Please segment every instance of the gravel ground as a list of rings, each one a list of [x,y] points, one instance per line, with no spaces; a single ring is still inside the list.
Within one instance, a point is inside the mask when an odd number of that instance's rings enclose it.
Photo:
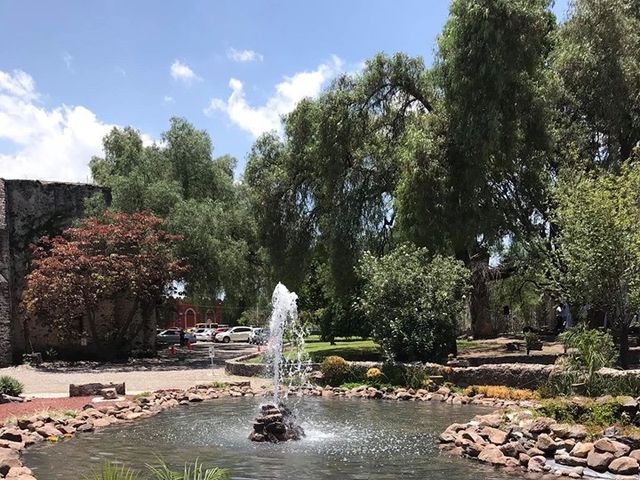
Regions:
[[[191,369],[164,370],[122,371],[113,370],[105,371],[72,371],[64,372],[41,371],[26,365],[15,366],[0,369],[0,375],[9,375],[14,377],[24,384],[24,394],[28,396],[45,397],[63,397],[68,395],[69,383],[80,384],[97,382],[104,383],[112,382],[117,383],[125,382],[127,394],[132,394],[166,388],[177,388],[184,389],[197,384],[214,381],[230,381],[247,380],[246,377],[229,376],[224,371],[224,367]],[[269,380],[258,378],[250,378],[253,387],[267,384]]]
[[[0,404],[0,422],[3,422],[5,419],[15,417],[19,418],[31,415],[45,411],[60,412],[67,410],[81,410],[83,406],[92,401],[92,397],[68,397],[66,398],[37,398],[28,402],[20,403],[12,403]],[[107,405],[115,402],[101,402],[100,405]]]

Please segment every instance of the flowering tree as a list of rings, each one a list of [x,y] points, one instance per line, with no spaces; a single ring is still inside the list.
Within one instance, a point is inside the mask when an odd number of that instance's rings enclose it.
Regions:
[[[60,237],[43,237],[32,249],[33,254],[32,269],[27,278],[22,301],[29,316],[49,322],[59,334],[68,334],[75,329],[88,332],[92,342],[100,350],[114,354],[127,351],[149,317],[148,313],[167,293],[173,281],[181,278],[185,270],[181,261],[175,257],[174,248],[180,238],[165,231],[160,218],[146,213],[131,214],[107,212],[101,217],[83,219],[77,227],[67,228]],[[113,304],[113,315],[107,319],[107,328],[99,328],[97,320],[98,310],[108,304]]]

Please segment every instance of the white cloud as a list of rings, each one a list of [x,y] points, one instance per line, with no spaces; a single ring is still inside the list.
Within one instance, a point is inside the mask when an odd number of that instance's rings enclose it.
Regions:
[[[330,62],[318,66],[315,70],[300,72],[285,78],[282,82],[276,85],[274,94],[261,106],[251,106],[247,101],[243,84],[240,80],[233,78],[228,82],[232,92],[226,101],[215,97],[204,111],[209,115],[216,111],[221,111],[227,114],[231,121],[255,137],[268,131],[281,129],[281,116],[293,110],[299,101],[307,97],[316,97],[328,80],[334,77],[342,70],[343,62],[339,57],[333,56]]]
[[[174,98],[172,96],[166,95],[163,97],[163,101],[165,105],[171,104],[175,102]]]
[[[4,72],[0,70],[0,145],[10,145],[11,151],[0,151],[0,178],[23,178],[47,180],[87,182],[90,175],[88,164],[91,157],[102,153],[102,137],[114,126],[102,122],[96,118],[95,114],[85,107],[63,105],[50,109],[40,103],[33,78],[23,71]]]
[[[189,85],[193,82],[202,80],[187,64],[183,63],[179,60],[175,60],[170,68],[170,74],[174,80],[183,82],[184,84]]]
[[[76,73],[73,66],[74,58],[69,52],[64,52],[62,56],[62,59],[65,64],[68,71],[72,73]]]
[[[262,54],[259,53],[252,50],[238,50],[234,48],[230,48],[227,54],[228,58],[236,62],[244,63],[247,62],[258,61],[262,62],[264,58]]]

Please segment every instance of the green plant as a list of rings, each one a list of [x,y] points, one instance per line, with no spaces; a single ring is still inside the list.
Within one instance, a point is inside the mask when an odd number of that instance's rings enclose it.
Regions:
[[[323,374],[323,378],[326,384],[333,386],[338,386],[346,382],[350,374],[350,368],[348,363],[342,357],[336,356],[329,356],[324,359],[320,367],[320,369]]]
[[[229,479],[227,471],[219,468],[206,468],[197,460],[192,464],[185,464],[184,468],[182,472],[177,472],[170,469],[164,461],[160,461],[157,465],[147,465],[153,476],[153,480],[225,480]]]
[[[531,331],[527,331],[524,336],[526,346],[527,356],[531,350],[536,350],[541,347],[541,343],[539,337],[535,332]]]
[[[148,397],[152,395],[152,393],[148,391],[144,391],[134,395],[134,400],[141,399],[139,398],[144,398]]]
[[[454,351],[457,332],[457,322],[463,311],[463,299],[468,290],[467,281],[470,272],[459,262],[454,259],[437,255],[433,258],[426,249],[404,244],[380,258],[366,252],[358,268],[364,284],[358,303],[372,327],[372,336],[381,346],[387,360],[407,362],[441,360]]]
[[[58,359],[58,353],[56,349],[52,347],[49,347],[43,354],[43,356],[44,360],[49,361],[54,361]]]
[[[613,366],[617,358],[617,352],[611,335],[604,331],[588,328],[585,324],[580,324],[561,334],[560,337],[568,351],[563,363],[569,372],[576,372],[586,385],[587,389],[592,396],[596,393],[589,391],[595,386],[598,371],[602,368]]]
[[[228,385],[224,382],[220,381],[213,381],[209,383],[210,388],[218,389],[222,389],[226,387]]]
[[[70,418],[74,418],[77,417],[78,413],[78,411],[76,410],[66,410],[64,411],[63,412],[63,416]]]
[[[24,387],[22,383],[13,377],[9,376],[0,376],[0,394],[3,394],[11,396],[16,396],[20,395],[23,391]]]
[[[616,424],[627,424],[628,422],[622,414],[623,409],[620,403],[615,399],[603,402],[591,400],[583,401],[576,401],[569,399],[552,399],[543,401],[541,407],[537,410],[542,415],[553,418],[557,421],[563,423],[579,423],[594,426],[610,426]]]
[[[99,469],[92,469],[91,474],[83,476],[83,480],[139,480],[139,474],[135,471],[122,465],[118,465],[110,462],[103,462]]]
[[[350,390],[356,388],[363,386],[367,386],[368,385],[360,382],[348,382],[340,385],[341,388],[350,389]]]

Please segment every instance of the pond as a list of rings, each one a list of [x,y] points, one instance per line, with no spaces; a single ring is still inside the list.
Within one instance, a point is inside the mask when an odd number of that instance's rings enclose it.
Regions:
[[[467,421],[475,414],[489,412],[486,408],[437,404],[429,402],[392,402],[355,399],[334,399],[306,398],[291,402],[307,435],[302,441],[283,444],[256,444],[248,441],[252,420],[258,411],[261,398],[225,398],[188,407],[169,410],[154,417],[126,425],[115,425],[56,444],[41,444],[28,449],[24,456],[24,464],[32,469],[39,480],[80,478],[105,460],[122,462],[131,467],[143,469],[146,463],[154,463],[159,455],[175,468],[197,459],[209,466],[219,466],[230,470],[232,480],[259,479],[321,479],[388,480],[402,478],[438,480],[476,480],[480,478],[504,479],[511,478],[491,468],[471,461],[440,454],[437,447],[438,435],[450,423]]]

